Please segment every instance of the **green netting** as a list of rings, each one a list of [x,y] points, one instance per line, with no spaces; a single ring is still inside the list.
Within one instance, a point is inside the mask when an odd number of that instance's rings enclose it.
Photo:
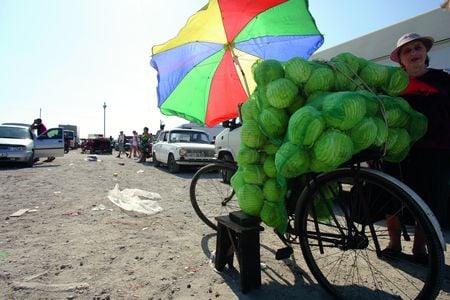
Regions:
[[[284,78],[280,78],[273,81],[267,84],[266,95],[269,102],[273,107],[280,108],[287,108],[293,103],[298,92],[298,88],[293,82],[288,79]]]
[[[329,91],[334,89],[334,83],[335,79],[334,72],[331,68],[326,65],[315,66],[309,78],[304,86],[304,93],[308,96],[318,91]]]
[[[288,186],[288,179],[301,177],[310,172],[326,172],[334,169],[348,161],[352,156],[367,148],[378,149],[385,154],[384,159],[388,161],[397,162],[405,158],[412,144],[423,136],[427,129],[427,120],[424,115],[413,110],[403,98],[395,96],[406,87],[404,74],[400,68],[381,66],[348,53],[341,53],[328,62],[307,62],[301,59],[294,59],[285,65],[286,71],[278,69],[281,63],[269,62],[272,70],[261,76],[261,83],[249,98],[248,109],[243,112],[244,123],[241,132],[241,140],[243,147],[238,154],[238,170],[231,180],[232,186],[236,191],[242,210],[250,214],[259,215],[264,223],[282,233],[286,230],[287,218],[284,201]],[[323,221],[328,220],[327,207],[338,193],[336,186],[329,186],[320,191],[322,195],[315,203],[315,214]],[[262,60],[254,66],[261,66]]]
[[[339,129],[344,130],[350,129],[363,119],[367,110],[365,97],[355,92],[335,92],[337,93],[332,93],[326,96],[322,104],[323,115],[328,126]]]
[[[244,122],[248,120],[253,120],[257,121],[258,116],[260,112],[260,110],[258,107],[256,98],[252,95],[248,100],[243,103],[241,107],[241,115]]]
[[[298,57],[295,57],[286,62],[285,67],[285,77],[293,82],[294,84],[299,85],[304,83],[308,80],[310,76],[312,71],[312,67],[308,61],[302,58]]]
[[[251,148],[258,149],[266,143],[267,139],[266,137],[260,129],[257,121],[252,120],[248,120],[248,121],[244,123],[241,129],[240,135],[241,141],[244,145]]]
[[[270,108],[263,109],[259,115],[258,119],[260,128],[265,135],[270,139],[275,139],[282,138],[284,135],[289,121],[289,117],[285,110],[273,107],[268,107]]]
[[[263,191],[264,196],[267,201],[284,203],[284,195],[283,190],[280,184],[277,180],[276,178],[270,178],[264,182]]]
[[[387,86],[382,89],[388,95],[395,96],[399,95],[405,90],[408,85],[409,81],[409,76],[406,71],[402,68],[398,67],[388,67],[389,75]]]
[[[289,178],[299,176],[309,171],[310,159],[309,152],[305,149],[289,142],[285,142],[280,148],[277,152],[275,156],[275,163],[278,173],[282,176]]]
[[[274,60],[269,59],[267,60],[258,60],[253,64],[252,69],[253,77],[258,86],[263,87],[267,85],[270,82],[280,78],[284,78],[284,70],[282,65],[280,61]]]
[[[236,160],[239,165],[243,165],[252,164],[259,162],[260,158],[260,152],[255,149],[246,147],[245,145],[241,145],[241,146],[236,156]]]
[[[428,121],[427,117],[423,114],[413,110],[410,111],[410,116],[407,123],[406,128],[407,129],[413,143],[419,139],[424,136],[427,131],[428,127]]]
[[[329,129],[322,134],[316,142],[313,147],[313,158],[318,161],[333,168],[335,168],[347,161],[351,158],[354,152],[354,147],[352,141],[349,136],[342,132],[338,130],[334,129]]]
[[[306,98],[301,95],[302,94],[297,94],[294,98],[294,99],[292,103],[288,108],[287,106],[287,111],[289,115],[290,116],[296,112],[299,109],[304,106],[305,102],[306,102]]]
[[[267,178],[267,177],[264,171],[263,166],[262,164],[250,164],[246,165],[241,166],[243,167],[242,174],[246,183],[251,184],[259,185],[263,185]]]
[[[276,178],[277,176],[277,171],[275,163],[275,155],[268,155],[265,160],[263,164],[263,169],[266,175],[270,178]]]
[[[317,139],[322,133],[325,128],[325,121],[321,114],[318,110],[311,106],[304,106],[291,116],[289,122],[287,135],[290,142],[296,145],[308,147],[311,147]]]
[[[362,150],[366,149],[373,145],[376,139],[378,131],[378,127],[372,118],[368,117],[367,118],[363,118],[363,120],[354,126],[350,131],[350,136],[353,143],[354,149],[354,153],[358,153]]]
[[[380,89],[386,86],[388,82],[389,72],[387,66],[371,62],[368,62],[362,69],[359,73],[359,75],[363,81],[373,88]]]
[[[261,189],[258,185],[250,184],[243,184],[237,192],[238,200],[239,205],[243,212],[249,215],[254,216],[260,216],[260,212],[264,203],[264,197],[263,193]]]

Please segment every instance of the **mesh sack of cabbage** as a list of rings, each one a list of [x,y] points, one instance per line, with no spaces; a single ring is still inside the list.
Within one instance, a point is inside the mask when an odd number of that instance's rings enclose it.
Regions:
[[[310,206],[308,212],[310,216],[316,217],[319,221],[327,223],[332,219],[331,213],[333,205],[333,201],[339,196],[340,192],[340,187],[337,182],[333,182],[321,187],[319,192],[315,196],[313,201],[313,205]]]
[[[248,215],[260,217],[265,224],[276,229],[281,232],[286,231],[287,221],[287,216],[284,206],[284,201],[286,190],[286,186],[283,181],[278,179],[278,173],[275,166],[275,154],[279,147],[266,141],[266,144],[257,148],[252,148],[242,143],[237,155],[238,169],[231,179],[231,184],[236,193],[241,210]]]
[[[320,101],[316,99],[313,107],[307,104],[295,112],[291,117],[288,124],[287,135],[290,151],[288,155],[280,150],[285,148],[284,144],[276,154],[276,166],[283,176],[290,177],[298,176],[308,172],[325,172],[336,168],[346,162],[354,155],[365,149],[375,149],[386,154],[384,159],[393,162],[398,162],[404,159],[413,143],[425,134],[427,127],[427,121],[424,115],[412,109],[403,98],[380,95],[357,91],[345,91],[322,94]],[[294,160],[299,164],[299,159],[294,157],[309,157],[309,166],[290,172],[284,172],[287,161]],[[305,159],[301,159],[302,163],[306,165]],[[295,153],[300,150],[303,154]]]
[[[343,53],[334,57],[329,61],[309,61],[296,57],[285,63],[274,60],[259,61],[253,65],[252,71],[257,87],[240,109],[243,122],[241,133],[241,148],[237,156],[239,169],[232,178],[232,184],[236,192],[241,209],[246,213],[260,217],[265,224],[282,232],[286,229],[287,217],[284,203],[287,192],[286,180],[312,172],[325,172],[336,168],[364,149],[374,148],[384,151],[386,161],[401,161],[407,154],[412,144],[425,134],[427,127],[427,119],[421,114],[413,110],[405,100],[397,96],[406,88],[409,79],[405,71],[400,68],[379,65],[348,53]],[[326,197],[322,204],[316,204],[319,218],[326,218],[324,205],[333,197]]]

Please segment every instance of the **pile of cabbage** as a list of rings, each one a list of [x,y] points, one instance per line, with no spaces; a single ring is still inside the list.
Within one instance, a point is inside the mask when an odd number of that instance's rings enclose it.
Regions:
[[[232,178],[231,183],[236,192],[240,208],[247,214],[260,217],[265,224],[282,232],[286,231],[287,217],[284,203],[287,190],[286,180],[312,172],[325,172],[336,168],[364,149],[377,149],[384,154],[384,161],[398,162],[404,159],[413,143],[423,136],[427,129],[427,118],[422,114],[413,110],[407,102],[399,96],[409,83],[408,75],[403,69],[374,63],[348,53],[342,53],[327,61],[309,61],[296,57],[284,63],[274,60],[260,60],[253,65],[252,71],[257,87],[241,108],[241,116],[243,120],[240,149],[237,155],[238,170]]]

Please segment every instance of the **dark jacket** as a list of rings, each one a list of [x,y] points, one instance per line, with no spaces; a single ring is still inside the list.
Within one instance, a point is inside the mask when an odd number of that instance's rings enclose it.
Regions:
[[[443,149],[450,150],[450,74],[441,70],[433,69],[429,69],[429,71],[420,77],[410,78],[410,82],[408,86],[401,96],[407,100],[413,109],[424,114],[428,119],[428,130],[424,137],[417,141],[414,147],[430,149]]]

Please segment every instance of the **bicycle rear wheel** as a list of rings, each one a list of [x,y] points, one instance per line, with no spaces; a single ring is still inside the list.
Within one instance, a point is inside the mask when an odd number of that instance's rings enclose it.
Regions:
[[[317,280],[326,290],[338,298],[349,299],[384,299],[388,298],[403,299],[434,299],[441,289],[444,261],[441,232],[426,214],[431,212],[422,201],[413,191],[397,180],[376,170],[343,168],[316,177],[302,193],[296,207],[295,218],[295,228],[299,234],[300,244],[306,263]],[[398,217],[402,225],[402,252],[388,254],[380,252],[387,247],[389,240],[386,215]],[[418,224],[425,235],[428,254],[427,261],[419,263],[412,253],[415,229]]]
[[[229,163],[216,162],[200,168],[193,176],[190,186],[190,199],[193,207],[196,213],[204,223],[216,231],[217,227],[215,217],[222,215],[228,214],[229,212],[239,210],[239,207],[235,193],[229,182],[232,175],[236,172],[237,168],[235,164]]]

